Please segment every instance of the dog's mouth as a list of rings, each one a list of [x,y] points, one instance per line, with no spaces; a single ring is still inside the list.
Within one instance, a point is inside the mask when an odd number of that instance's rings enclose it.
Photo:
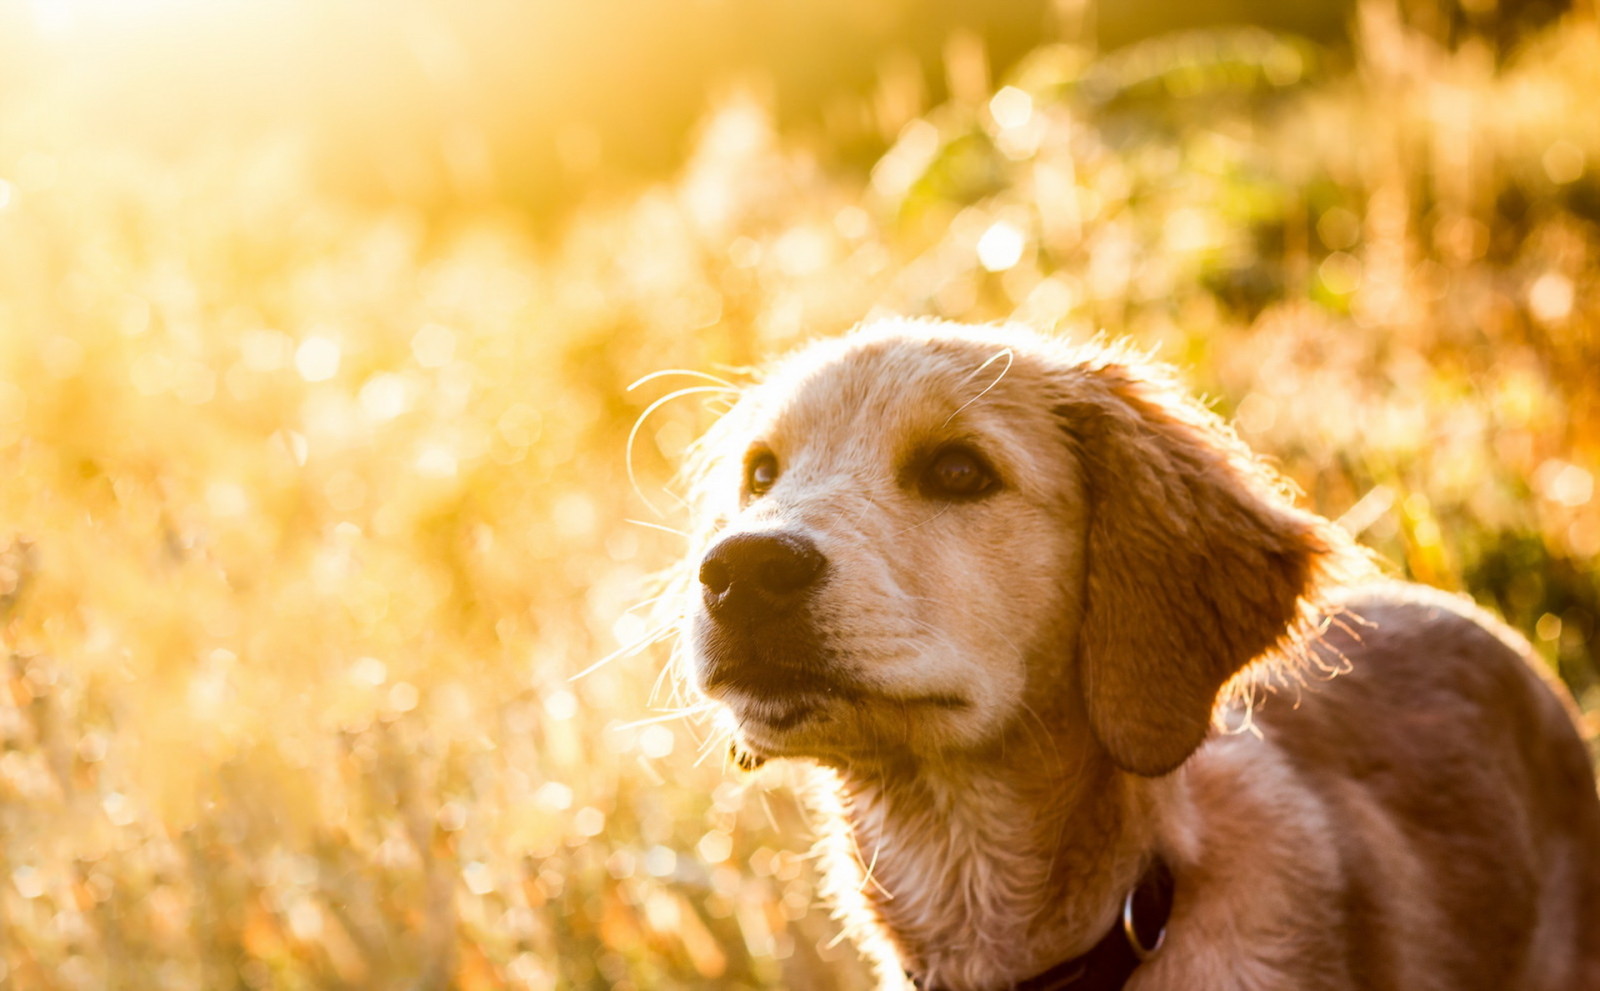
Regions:
[[[730,742],[729,753],[734,763],[744,770],[754,770],[773,757],[821,757],[822,751],[834,748],[819,746],[819,741],[830,735],[830,725],[838,721],[840,714],[828,697],[808,694],[796,697],[766,697],[737,692],[720,699],[737,722],[737,730]]]
[[[797,728],[818,714],[825,704],[825,699],[818,697],[778,698],[744,696],[737,699],[724,699],[745,727],[771,733],[782,733]]]
[[[793,618],[762,626],[723,624],[702,616],[696,624],[695,635],[698,659],[699,688],[712,698],[745,696],[786,709],[798,709],[807,698],[847,697],[855,692],[829,648],[808,623]]]
[[[735,692],[720,699],[738,724],[728,750],[730,760],[744,771],[753,771],[773,758],[802,758],[838,765],[883,761],[898,753],[891,741],[909,725],[932,712],[961,712],[970,708],[973,702],[955,694],[937,693],[898,697],[859,689],[837,695],[806,694],[802,696],[774,698]]]
[[[853,669],[874,670],[876,665],[865,659],[854,665],[804,624],[791,622],[756,630],[702,620],[696,627],[696,678],[701,692],[724,705],[740,727],[733,757],[742,766],[753,766],[770,757],[848,755],[870,745],[875,748],[937,713],[954,714],[971,709],[974,701],[961,693],[866,683],[851,673]]]
[[[839,674],[835,665],[822,661],[802,664],[786,663],[767,656],[755,661],[716,654],[702,656],[699,687],[708,695],[714,698],[738,694],[772,702],[801,700],[809,698],[850,700],[858,696],[862,691]]]
[[[783,734],[817,718],[831,706],[857,704],[866,696],[862,690],[835,677],[809,671],[781,668],[753,674],[735,669],[735,673],[713,667],[703,678],[702,687],[706,694],[727,706],[746,728],[769,734]]]

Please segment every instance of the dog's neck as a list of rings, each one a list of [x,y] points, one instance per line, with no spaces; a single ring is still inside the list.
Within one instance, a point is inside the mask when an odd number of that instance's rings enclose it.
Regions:
[[[1087,950],[1111,927],[1151,848],[1150,782],[1120,774],[1099,754],[1064,763],[1059,749],[1023,745],[1004,753],[932,763],[884,763],[838,770],[838,795],[847,828],[849,866],[834,865],[833,896],[875,917],[895,947],[901,965],[934,987],[975,991],[1004,986]]]

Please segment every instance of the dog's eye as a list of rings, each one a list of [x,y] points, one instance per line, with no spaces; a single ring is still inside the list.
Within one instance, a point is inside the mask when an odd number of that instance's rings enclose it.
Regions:
[[[770,490],[778,478],[779,470],[776,456],[769,451],[762,451],[753,455],[746,466],[746,484],[749,492],[753,495],[760,495]]]
[[[939,498],[974,498],[989,492],[998,483],[993,471],[979,455],[966,447],[950,447],[937,452],[928,463],[921,476],[921,486],[925,494]]]

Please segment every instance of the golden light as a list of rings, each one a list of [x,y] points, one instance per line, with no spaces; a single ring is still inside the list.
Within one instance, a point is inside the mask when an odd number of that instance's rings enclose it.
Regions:
[[[724,735],[701,719],[667,667],[676,616],[654,581],[687,547],[677,466],[736,390],[684,393],[638,430],[633,470],[659,516],[635,496],[624,455],[639,414],[673,389],[664,369],[742,381],[763,358],[879,313],[1030,322],[1068,337],[1122,335],[1182,366],[1330,512],[1413,573],[1510,585],[1468,589],[1511,605],[1566,671],[1589,672],[1600,611],[1588,582],[1600,544],[1600,399],[1594,217],[1600,130],[1541,107],[1588,107],[1600,86],[1600,30],[1576,11],[1552,27],[1530,57],[1420,59],[1399,87],[1357,42],[1350,72],[1280,38],[1261,67],[1222,66],[1226,94],[1174,96],[1165,74],[1208,79],[1180,45],[1111,53],[1028,20],[1009,60],[963,47],[948,59],[931,11],[976,10],[986,25],[1029,3],[824,0],[459,3],[442,0],[0,0],[0,780],[1,985],[398,986],[427,973],[454,987],[868,986],[820,903],[795,803],[764,800],[783,769],[738,784],[722,769]],[[1395,311],[1370,305],[1379,288],[1410,301]],[[1439,103],[1429,81],[1444,71],[1454,102]]]
[[[35,26],[43,35],[60,38],[80,31],[114,27],[155,19],[176,18],[222,7],[238,8],[251,4],[259,4],[263,0],[28,0]]]

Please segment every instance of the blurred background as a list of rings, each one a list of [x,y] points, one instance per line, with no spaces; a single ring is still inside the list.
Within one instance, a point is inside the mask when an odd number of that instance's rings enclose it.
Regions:
[[[0,985],[17,989],[866,988],[867,975],[814,900],[808,834],[782,766],[739,776],[668,678],[650,580],[684,551],[670,474],[685,446],[716,417],[718,396],[683,395],[651,413],[632,452],[642,494],[627,484],[626,438],[646,406],[692,381],[636,378],[667,368],[726,374],[877,312],[1020,321],[1075,337],[1106,330],[1157,348],[1302,487],[1309,505],[1354,529],[1402,575],[1473,595],[1524,631],[1593,717],[1600,708],[1600,294],[1600,34],[1592,1],[1268,0],[542,0],[0,0]]]

